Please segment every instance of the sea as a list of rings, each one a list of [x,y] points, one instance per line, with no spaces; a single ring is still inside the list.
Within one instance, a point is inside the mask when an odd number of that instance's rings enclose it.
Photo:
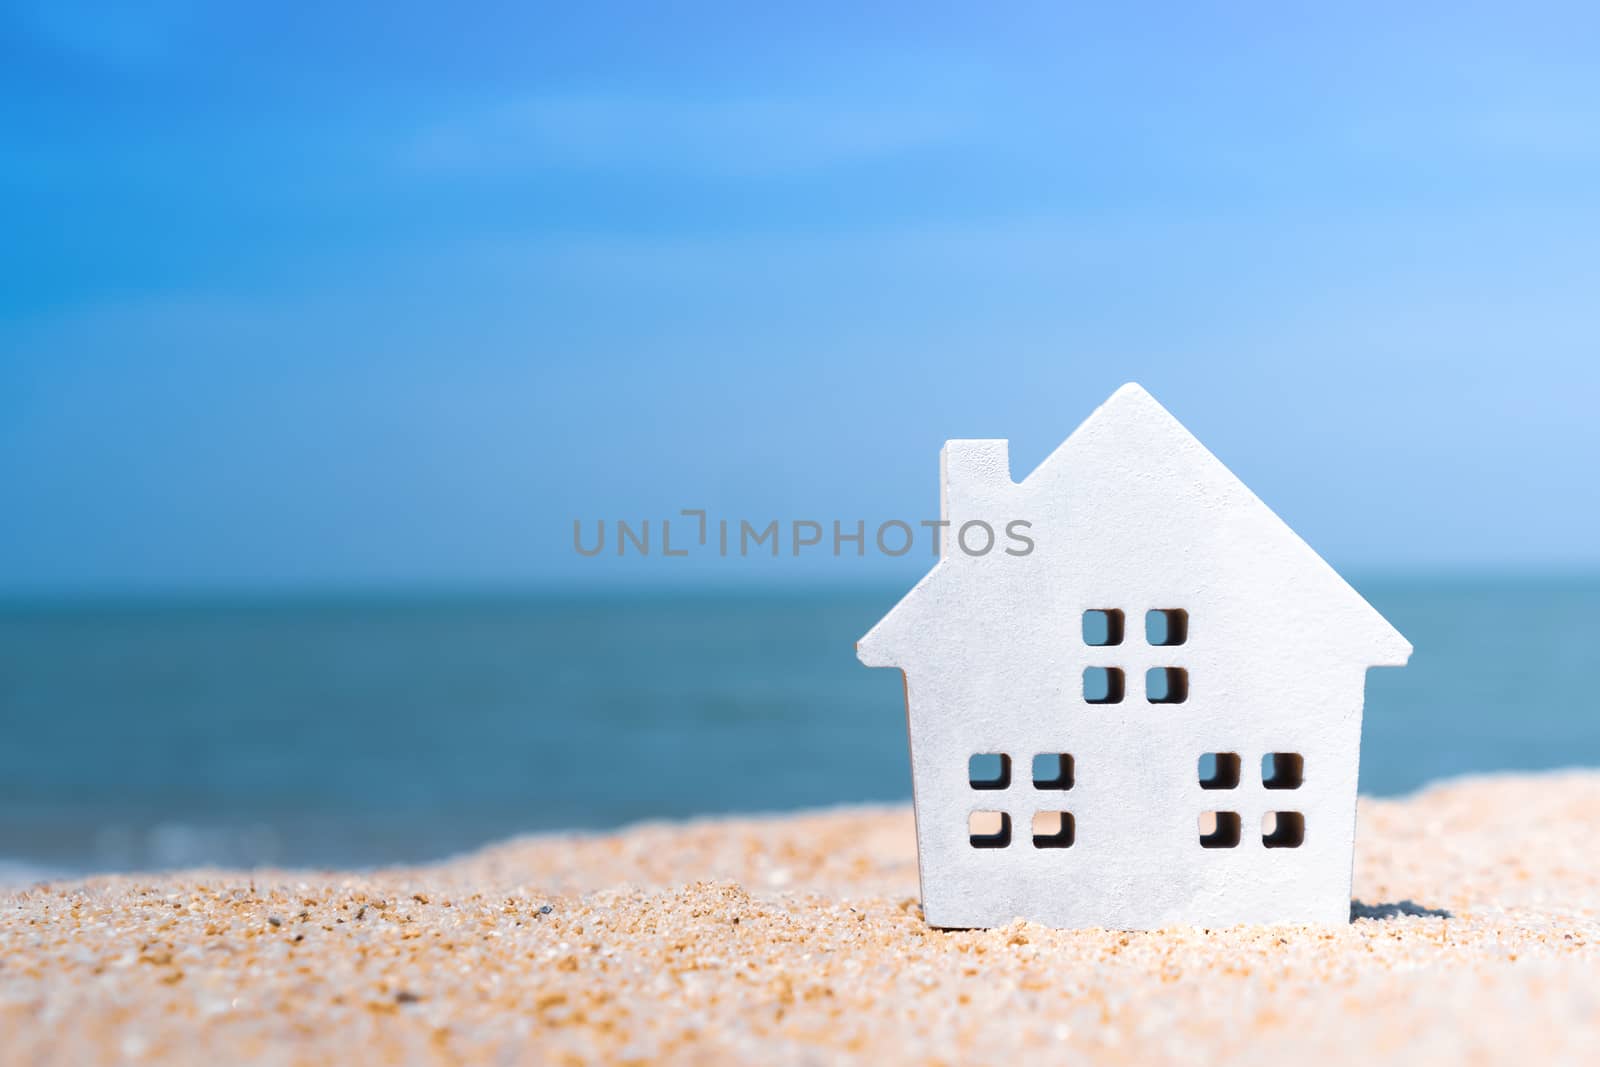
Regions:
[[[861,667],[852,644],[904,591],[879,588],[841,591],[603,592],[502,595],[209,598],[0,604],[0,883],[104,871],[154,870],[206,864],[365,867],[436,860],[520,833],[597,829],[644,821],[909,799],[910,784],[900,675]],[[1369,672],[1361,770],[1363,793],[1397,795],[1451,775],[1600,765],[1600,578],[1380,578],[1354,583],[1416,646],[1410,667]]]

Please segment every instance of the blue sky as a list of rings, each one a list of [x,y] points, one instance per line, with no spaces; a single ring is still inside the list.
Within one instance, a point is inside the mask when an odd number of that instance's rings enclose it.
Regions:
[[[931,517],[940,442],[951,436],[1008,436],[1021,474],[1123,380],[1140,380],[1334,564],[1356,570],[1593,570],[1600,562],[1600,313],[1600,18],[1591,6],[1342,5],[1311,16],[1274,5],[956,8],[933,5],[673,6],[260,5],[54,3],[7,4],[0,27],[0,423],[0,592],[748,580],[868,580],[918,569],[921,563],[579,560],[571,550],[572,519],[659,517],[689,506],[752,519]]]

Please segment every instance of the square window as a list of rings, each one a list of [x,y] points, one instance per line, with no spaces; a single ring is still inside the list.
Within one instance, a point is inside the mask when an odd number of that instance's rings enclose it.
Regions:
[[[1034,756],[1032,767],[1032,779],[1034,788],[1044,790],[1066,790],[1072,788],[1074,780],[1074,764],[1071,754],[1044,753]]]
[[[1241,838],[1241,822],[1239,813],[1228,811],[1202,813],[1198,818],[1199,841],[1203,848],[1233,848],[1239,845]]]
[[[1280,812],[1265,813],[1262,822],[1263,845],[1268,848],[1297,848],[1303,844],[1305,832],[1304,816],[1298,812]]]
[[[1084,644],[1091,646],[1113,646],[1122,644],[1124,629],[1124,613],[1118,609],[1092,609],[1084,612],[1082,620],[1082,633]]]
[[[1010,761],[1008,755],[1000,753],[982,753],[969,756],[969,783],[972,788],[978,790],[995,790],[1008,788],[1010,781]]]
[[[1241,759],[1236,753],[1213,753],[1201,754],[1198,764],[1199,783],[1202,789],[1212,790],[1237,788],[1241,778]]]
[[[1303,784],[1304,759],[1300,754],[1294,753],[1275,752],[1266,754],[1262,760],[1262,776],[1263,786],[1268,789],[1297,789]]]
[[[1009,846],[1011,839],[1011,823],[1008,813],[995,811],[975,811],[969,814],[969,841],[973,848],[1003,848]]]
[[[1158,667],[1149,669],[1146,673],[1146,688],[1147,698],[1150,703],[1183,703],[1188,697],[1188,681],[1186,669],[1177,667]]]
[[[1186,643],[1187,635],[1188,612],[1182,609],[1156,609],[1146,613],[1145,621],[1146,639],[1148,644],[1154,646],[1178,646]]]
[[[1084,700],[1092,704],[1102,704],[1121,703],[1125,689],[1124,673],[1120,668],[1110,667],[1087,667],[1083,673]]]
[[[1072,814],[1067,812],[1041,811],[1034,815],[1032,827],[1032,840],[1035,848],[1065,848],[1073,846],[1075,832],[1075,822]]]

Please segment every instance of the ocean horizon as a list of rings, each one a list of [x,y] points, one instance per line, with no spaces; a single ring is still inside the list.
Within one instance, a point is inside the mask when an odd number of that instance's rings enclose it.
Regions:
[[[852,644],[905,590],[889,583],[850,589],[601,589],[450,593],[365,592],[36,598],[0,604],[0,884],[51,876],[206,865],[360,867],[436,860],[522,833],[607,829],[640,821],[910,800],[901,679],[857,664]],[[1354,583],[1416,646],[1410,667],[1368,672],[1360,791],[1394,796],[1455,775],[1600,765],[1600,722],[1588,682],[1600,636],[1600,576],[1374,576]]]

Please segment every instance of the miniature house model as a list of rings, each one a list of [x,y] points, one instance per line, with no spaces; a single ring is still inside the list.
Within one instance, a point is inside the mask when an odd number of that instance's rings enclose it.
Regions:
[[[863,664],[901,669],[905,681],[922,897],[930,925],[986,928],[1020,918],[1060,927],[1145,928],[1286,921],[1349,922],[1359,750],[1366,670],[1406,664],[1412,647],[1389,623],[1139,385],[1119,389],[1029,476],[1013,481],[1005,440],[950,440],[942,452],[942,518],[948,522],[940,561],[857,645]],[[969,552],[956,538],[969,523],[1001,531],[1020,519],[1032,544]],[[980,550],[987,539],[975,533],[966,542]]]

